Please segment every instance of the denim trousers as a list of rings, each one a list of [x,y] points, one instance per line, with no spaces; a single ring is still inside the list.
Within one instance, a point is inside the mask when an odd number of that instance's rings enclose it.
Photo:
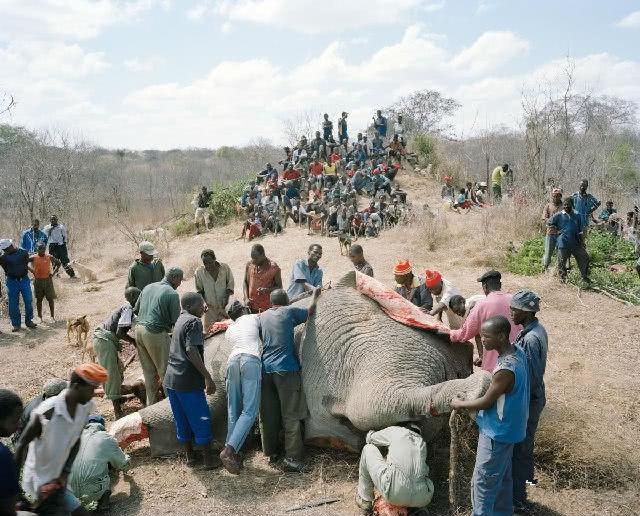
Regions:
[[[237,453],[241,449],[258,415],[260,404],[262,373],[261,360],[255,356],[242,353],[232,357],[227,366],[226,378],[228,425],[226,444],[232,447]]]
[[[552,257],[556,250],[557,239],[558,235],[551,235],[547,234],[545,237],[544,256],[543,254],[542,263],[543,267],[545,270],[549,267]]]
[[[478,442],[475,467],[473,473],[471,495],[473,511],[472,516],[511,516],[513,512],[512,454],[514,445],[510,443],[500,443],[480,433]]]
[[[14,327],[21,327],[21,316],[19,304],[19,296],[22,295],[25,308],[25,324],[32,322],[33,316],[31,282],[27,276],[20,279],[11,278],[7,276],[6,283],[8,296],[9,314],[11,322]]]
[[[532,401],[530,404],[525,439],[521,442],[514,445],[512,463],[513,485],[513,498],[515,504],[521,504],[527,501],[526,488],[526,481],[530,481],[534,480],[534,441],[541,413],[544,407],[544,401]]]

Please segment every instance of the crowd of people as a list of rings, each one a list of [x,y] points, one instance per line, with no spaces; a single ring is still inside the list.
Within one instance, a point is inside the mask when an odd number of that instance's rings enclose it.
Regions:
[[[294,147],[285,147],[283,159],[279,161],[280,169],[268,163],[245,188],[237,206],[237,212],[244,217],[240,238],[251,240],[267,233],[279,235],[289,223],[306,226],[309,233],[331,236],[345,235],[352,238],[377,236],[383,227],[393,226],[408,219],[409,211],[406,194],[395,184],[395,177],[403,159],[407,159],[404,124],[400,115],[390,130],[388,120],[378,110],[372,125],[373,137],[370,143],[367,134],[358,133],[354,141],[350,141],[348,133],[348,113],[343,112],[337,124],[338,134],[334,136],[333,124],[326,113],[321,125],[322,131],[316,131],[314,138],[301,137]],[[200,232],[202,226],[209,227],[212,221],[209,209],[211,194],[205,186],[194,200],[196,232]]]
[[[221,465],[234,476],[243,472],[243,447],[252,428],[259,421],[262,451],[272,465],[293,473],[307,470],[302,429],[307,410],[302,383],[302,363],[295,346],[294,329],[312,317],[326,284],[321,264],[323,247],[313,243],[293,265],[286,286],[280,268],[261,244],[253,243],[239,290],[230,265],[218,261],[215,250],[203,249],[195,276],[195,291],[177,294],[185,275],[179,267],[165,268],[152,242],[139,243],[139,257],[129,267],[123,300],[91,334],[96,363],[77,365],[68,380],[52,379],[26,406],[17,394],[0,388],[0,437],[12,437],[16,455],[0,443],[0,514],[16,514],[17,508],[37,514],[86,514],[85,504],[94,503],[99,511],[108,508],[111,491],[110,469],[127,470],[131,460],[105,430],[105,421],[91,401],[100,385],[118,420],[125,414],[125,402],[136,397],[146,407],[167,398],[174,416],[176,439],[183,446],[188,464],[210,470]],[[511,294],[503,289],[501,272],[490,270],[478,277],[479,291],[467,296],[438,270],[416,271],[408,259],[399,259],[393,269],[395,293],[449,327],[443,337],[452,347],[472,340],[478,350],[473,364],[492,374],[489,388],[479,399],[451,399],[452,409],[477,411],[479,438],[472,484],[473,515],[530,513],[526,483],[535,483],[533,461],[535,432],[546,402],[544,378],[548,346],[547,332],[538,320],[540,296],[527,289]],[[377,236],[381,229],[405,221],[409,210],[406,195],[395,185],[395,176],[407,154],[402,116],[392,126],[379,110],[373,118],[373,140],[362,134],[350,143],[346,111],[337,122],[337,136],[327,114],[312,140],[302,137],[293,149],[286,147],[280,170],[267,163],[238,199],[238,211],[245,216],[241,237],[251,240],[270,231],[277,236],[291,220],[313,234],[335,236],[342,240]],[[394,426],[368,433],[360,459],[356,504],[368,515],[374,510],[374,489],[385,503],[417,508],[430,504],[434,490],[426,460],[426,446],[419,425],[400,422]],[[53,277],[62,267],[71,278],[75,275],[67,254],[67,229],[53,216],[42,232],[36,219],[23,233],[20,247],[8,239],[0,239],[0,264],[5,270],[13,331],[21,330],[20,295],[25,308],[24,325],[34,329],[30,273],[33,277],[38,315],[42,321],[43,299],[48,301],[51,318],[55,317]],[[606,231],[638,242],[638,208],[629,213],[624,224],[610,201],[595,220],[600,201],[588,192],[588,180],[583,180],[577,193],[564,199],[557,188],[542,215],[546,230],[544,268],[557,250],[560,278],[566,279],[568,258],[574,256],[584,280],[589,282],[589,262],[583,240],[590,220]],[[210,410],[206,398],[218,389],[204,361],[205,340],[222,331],[230,352],[224,376],[228,421],[222,452],[214,453]],[[456,212],[489,205],[488,184],[472,181],[456,191],[451,177],[445,177],[441,196]],[[508,163],[495,168],[491,177],[491,200],[496,204],[510,188],[514,177]],[[194,201],[196,232],[211,227],[211,193],[204,186]],[[125,383],[122,350],[125,345],[135,346],[145,381]],[[373,278],[374,272],[360,244],[346,248],[354,269]],[[312,300],[306,309],[294,304],[307,296]],[[435,414],[435,407],[424,407],[425,413]]]

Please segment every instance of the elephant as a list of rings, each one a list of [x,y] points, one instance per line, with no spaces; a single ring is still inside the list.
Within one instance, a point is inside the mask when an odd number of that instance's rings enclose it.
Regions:
[[[363,446],[366,432],[409,421],[420,421],[424,437],[429,442],[448,424],[449,401],[457,395],[467,399],[478,397],[486,391],[490,380],[488,373],[472,373],[472,346],[468,343],[451,343],[435,332],[407,326],[390,318],[375,301],[361,294],[356,288],[356,272],[349,272],[334,287],[323,292],[319,299],[316,312],[296,335],[302,366],[303,385],[308,407],[308,416],[304,422],[305,440],[308,444],[357,451]],[[227,360],[230,348],[223,335],[217,335],[206,341],[204,361],[217,386],[217,392],[208,399],[212,415],[212,424],[215,438],[223,443],[226,436],[226,398],[224,384]],[[140,415],[147,428],[153,455],[164,455],[179,451],[169,402],[165,400],[141,410]],[[439,416],[430,415],[429,407],[438,407]],[[296,306],[307,306],[309,299],[296,302]]]

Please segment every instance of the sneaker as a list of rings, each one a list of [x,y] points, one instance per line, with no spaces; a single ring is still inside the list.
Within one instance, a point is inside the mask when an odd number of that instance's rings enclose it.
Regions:
[[[370,516],[373,512],[373,502],[365,500],[360,497],[358,493],[356,493],[355,498],[355,502],[357,506],[361,509],[363,515]]]
[[[307,466],[303,462],[293,459],[289,458],[285,458],[282,462],[282,469],[289,472],[302,473],[308,470]]]
[[[27,328],[34,329],[37,327],[37,324],[31,321],[26,323],[25,324],[25,325]]]

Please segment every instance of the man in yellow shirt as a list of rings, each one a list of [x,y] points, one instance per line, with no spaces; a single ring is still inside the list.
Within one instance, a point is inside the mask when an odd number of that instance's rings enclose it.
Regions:
[[[323,169],[325,188],[332,188],[337,180],[337,167],[335,162],[329,160],[324,163]]]
[[[505,164],[496,167],[493,171],[491,176],[493,199],[495,204],[501,202],[502,198],[502,182],[503,178],[507,175],[509,168],[509,164]]]

